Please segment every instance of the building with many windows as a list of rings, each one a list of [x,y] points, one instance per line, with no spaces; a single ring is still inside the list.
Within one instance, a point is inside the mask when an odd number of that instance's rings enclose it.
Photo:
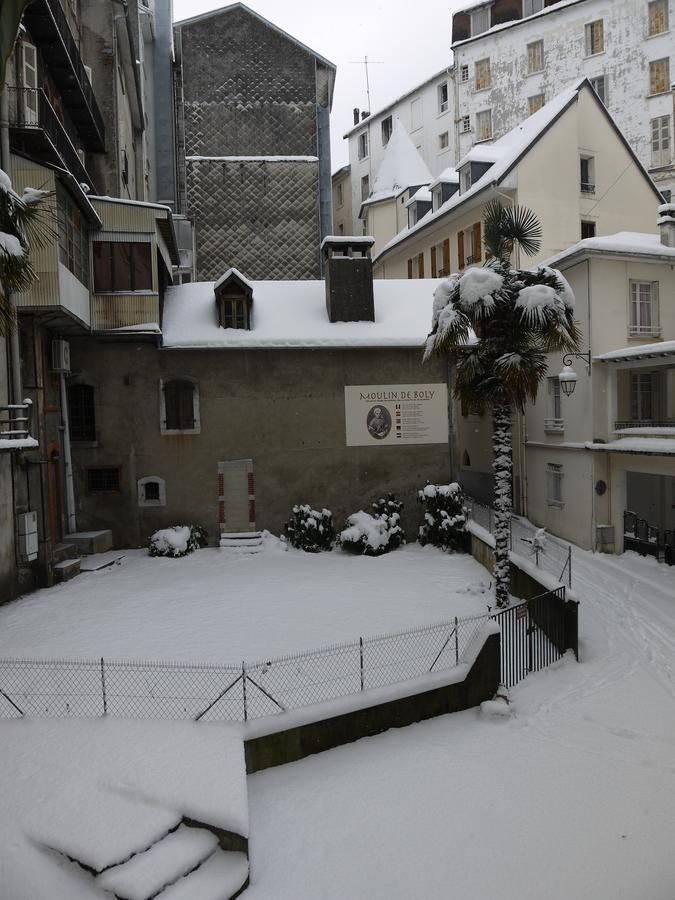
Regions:
[[[675,8],[671,0],[484,0],[454,14],[452,33],[455,78],[453,82],[456,125],[453,136],[453,150],[457,159],[464,156],[474,144],[492,141],[504,135],[581,75],[587,77],[641,161],[667,199],[674,187],[672,62],[673,48],[672,27]]]

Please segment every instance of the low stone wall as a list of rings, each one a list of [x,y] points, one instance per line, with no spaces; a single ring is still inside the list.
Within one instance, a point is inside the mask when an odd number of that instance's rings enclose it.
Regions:
[[[500,683],[500,634],[491,632],[486,638],[464,680],[352,711],[344,714],[307,723],[285,730],[245,740],[246,769],[249,774],[271,767],[284,764],[370,736],[378,734],[395,727],[403,727],[430,718],[474,707],[493,697]]]

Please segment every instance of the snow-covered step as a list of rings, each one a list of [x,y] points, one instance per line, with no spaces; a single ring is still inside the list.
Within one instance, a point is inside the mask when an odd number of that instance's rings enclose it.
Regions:
[[[157,900],[230,900],[240,891],[247,881],[249,873],[249,864],[246,855],[240,852],[218,850],[198,868],[157,895]]]
[[[133,856],[130,860],[106,870],[96,878],[96,883],[104,890],[126,900],[147,900],[189,873],[209,858],[217,848],[218,841],[215,835],[208,830],[181,825],[177,830],[171,833],[142,853]]]
[[[89,554],[102,553],[112,549],[113,542],[112,537],[112,531],[108,529],[84,532],[74,532],[66,535],[67,542],[76,545],[79,554]]]
[[[235,551],[241,553],[258,553],[262,547],[262,533],[252,531],[250,532],[225,532],[221,533],[219,545],[221,548]]]
[[[125,553],[118,551],[108,551],[103,553],[97,553],[87,556],[81,560],[80,571],[96,571],[111,566],[125,558]]]
[[[57,563],[53,567],[53,572],[55,581],[60,582],[65,582],[75,577],[80,573],[81,565],[81,558],[69,558]]]

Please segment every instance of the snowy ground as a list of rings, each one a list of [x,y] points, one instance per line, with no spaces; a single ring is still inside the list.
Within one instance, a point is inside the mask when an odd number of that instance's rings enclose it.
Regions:
[[[253,882],[246,896],[252,900],[343,900],[408,900],[413,897],[520,900],[568,900],[671,900],[675,888],[675,571],[628,553],[619,560],[574,551],[576,587],[582,597],[580,665],[570,659],[521,683],[512,693],[513,713],[507,720],[483,717],[475,709],[396,731],[249,777]]]
[[[315,554],[283,550],[281,542],[269,537],[261,554],[241,557],[219,549],[205,549],[180,559],[150,557],[143,551],[130,551],[121,565],[82,574],[69,583],[36,593],[0,608],[0,657],[71,657],[166,660],[234,663],[310,649],[335,643],[486,612],[487,597],[480,589],[489,583],[489,573],[468,555],[450,555],[414,544],[378,558],[356,557],[337,551]]]

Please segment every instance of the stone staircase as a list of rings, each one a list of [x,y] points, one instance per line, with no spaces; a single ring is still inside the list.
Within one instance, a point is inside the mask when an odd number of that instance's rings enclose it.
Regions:
[[[97,531],[85,532],[77,532],[66,535],[65,541],[54,546],[52,552],[52,564],[54,581],[58,583],[67,581],[78,575],[83,568],[82,557],[108,556],[112,547],[112,532],[107,529]],[[108,561],[102,562],[101,566],[94,566],[90,565],[85,568],[99,568],[115,562],[116,558],[112,558]],[[119,557],[124,555],[119,553]]]
[[[259,552],[262,548],[262,534],[258,531],[248,531],[246,532],[222,532],[220,536],[219,547],[238,554],[254,554]]]
[[[74,857],[68,857],[91,875],[96,887],[119,900],[231,900],[243,893],[249,882],[248,841],[241,837],[203,823],[182,819],[176,826],[148,847],[132,855],[123,862],[108,866],[98,871]]]

